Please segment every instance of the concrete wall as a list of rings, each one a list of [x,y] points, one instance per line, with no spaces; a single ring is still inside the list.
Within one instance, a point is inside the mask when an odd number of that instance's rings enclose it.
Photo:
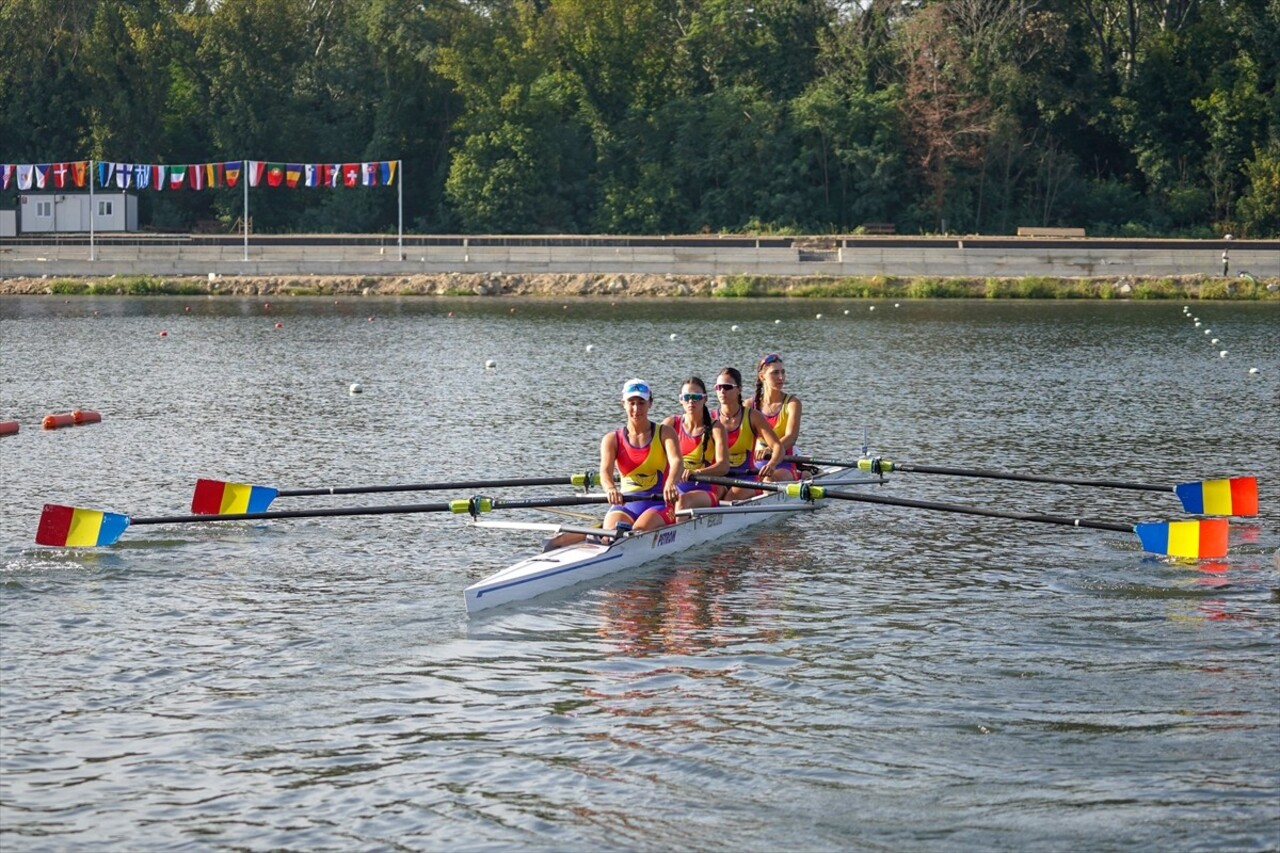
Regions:
[[[133,240],[59,242],[0,241],[0,276],[195,275],[400,275],[458,272],[495,273],[644,273],[690,275],[870,276],[1009,276],[1102,277],[1222,274],[1223,241],[1043,241],[1010,239],[884,239],[836,240],[821,248],[805,248],[774,240],[758,247],[749,241],[684,240],[652,245],[592,245],[590,240],[574,245],[478,245],[460,239],[429,245],[405,244],[402,255],[393,238],[383,238],[383,244],[319,243],[300,244],[256,238],[247,249],[232,239],[202,241],[182,236],[148,242]],[[1259,278],[1280,276],[1280,241],[1241,241],[1230,246],[1230,276],[1246,271]]]

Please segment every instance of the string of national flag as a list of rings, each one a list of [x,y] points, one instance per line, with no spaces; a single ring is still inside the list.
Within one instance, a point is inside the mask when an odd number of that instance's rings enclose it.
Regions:
[[[13,183],[19,191],[86,188],[93,179],[100,188],[164,190],[234,188],[244,176],[250,187],[284,187],[347,188],[395,185],[400,169],[400,160],[338,163],[293,163],[244,160],[191,164],[142,164],[83,160],[45,164],[0,164],[0,190],[8,190]]]

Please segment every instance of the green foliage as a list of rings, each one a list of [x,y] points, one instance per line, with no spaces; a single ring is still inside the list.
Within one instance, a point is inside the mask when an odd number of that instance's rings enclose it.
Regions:
[[[128,277],[101,279],[89,284],[84,293],[95,295],[118,295],[141,296],[164,295],[201,295],[207,292],[204,286],[192,283],[174,282],[149,276]]]
[[[1187,295],[1179,286],[1169,279],[1162,279],[1157,281],[1140,283],[1133,288],[1132,298],[1136,300],[1159,300],[1183,298]]]
[[[729,298],[742,298],[775,296],[780,295],[770,288],[768,279],[756,276],[728,276],[721,283],[711,294],[716,297]]]
[[[910,281],[907,286],[906,295],[910,298],[918,299],[929,298],[966,298],[974,295],[972,281],[959,279],[940,279],[925,277]]]
[[[899,231],[1011,234],[1018,225],[1079,225],[1100,236],[1280,236],[1280,48],[1280,5],[1273,1],[1169,4],[838,3],[797,0],[324,0],[1,0],[0,5],[0,159],[7,163],[46,163],[92,158],[124,162],[196,163],[244,158],[301,162],[402,159],[404,219],[412,228],[434,232],[849,233],[869,222],[894,222]],[[252,207],[255,231],[387,231],[396,225],[399,197],[391,191],[257,191]],[[240,190],[148,195],[141,209],[144,223],[182,230],[203,219],[230,223],[242,214]]]
[[[58,279],[51,284],[49,289],[50,293],[61,295],[80,295],[89,292],[90,286],[89,282],[65,279]]]

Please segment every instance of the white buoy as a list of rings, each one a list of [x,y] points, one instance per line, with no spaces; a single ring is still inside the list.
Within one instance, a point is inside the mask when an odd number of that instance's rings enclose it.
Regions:
[[[736,332],[740,331],[740,327],[735,324],[731,326],[731,331]]]
[[[850,314],[850,310],[849,309],[845,309],[843,313],[846,315],[848,315]]]
[[[493,360],[487,360],[485,363],[485,369],[492,369],[496,368],[496,362]]]
[[[1222,358],[1228,357],[1227,356],[1229,351],[1225,350],[1221,350],[1218,355]]]
[[[1260,369],[1256,367],[1251,367],[1248,371],[1249,374],[1260,374]]]
[[[894,308],[898,308],[900,307],[900,303],[895,303],[894,306]]]
[[[1198,321],[1194,323],[1195,328],[1199,328],[1201,325],[1202,324]]]
[[[780,319],[775,319],[775,325],[782,323]]]
[[[1220,339],[1215,337],[1211,339],[1211,344],[1215,345],[1219,343]]]
[[[1198,324],[1199,324],[1200,318],[1198,317],[1193,317],[1192,319]]]
[[[585,346],[585,351],[589,353],[593,351],[594,349],[594,345],[590,344],[589,344]]]
[[[871,306],[869,306],[869,311],[873,311],[875,310],[875,306],[873,305]]]
[[[823,315],[822,313],[817,313],[815,316],[816,319],[822,319]]]
[[[677,339],[677,334],[675,333],[671,333],[669,337],[673,341]]]
[[[1211,334],[1211,329],[1206,328],[1205,330],[1204,328],[1204,334],[1207,335]]]
[[[349,394],[353,395],[363,393],[363,387],[358,383],[352,383],[349,387]]]

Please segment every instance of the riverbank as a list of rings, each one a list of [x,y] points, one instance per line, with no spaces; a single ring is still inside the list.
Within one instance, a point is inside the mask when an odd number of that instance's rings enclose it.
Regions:
[[[1065,278],[1039,276],[987,278],[940,277],[700,276],[641,274],[550,274],[450,273],[426,275],[360,276],[254,276],[160,277],[156,276],[60,277],[16,277],[0,279],[0,295],[115,295],[302,296],[492,296],[646,298],[715,297],[738,298],[1003,298],[1280,300],[1280,278],[1194,276]]]

